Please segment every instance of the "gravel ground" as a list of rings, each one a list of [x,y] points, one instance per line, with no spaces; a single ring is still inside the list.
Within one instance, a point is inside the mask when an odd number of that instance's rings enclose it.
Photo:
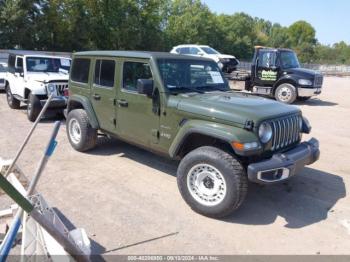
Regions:
[[[348,158],[350,151],[350,78],[334,78],[326,77],[323,92],[319,97],[297,104],[314,127],[311,136],[307,135],[304,139],[314,136],[320,140],[321,148],[321,157],[319,161],[306,168],[286,185],[261,186],[250,184],[247,198],[242,207],[229,218],[222,220],[210,219],[194,213],[185,203],[178,192],[175,175],[177,163],[167,160],[135,147],[116,140],[101,139],[97,148],[88,153],[79,153],[73,150],[68,142],[64,123],[58,135],[58,146],[45,171],[37,188],[51,206],[55,207],[70,227],[76,226],[85,228],[92,242],[93,253],[106,255],[113,254],[309,254],[350,254],[350,199],[348,195],[350,180],[350,162]],[[0,95],[0,157],[5,158],[12,158],[31,126],[25,115],[25,109],[11,111],[6,104],[5,93]],[[27,175],[31,178],[53,126],[53,120],[46,120],[39,125],[19,162]],[[11,201],[3,195],[0,199],[0,209],[7,208]]]

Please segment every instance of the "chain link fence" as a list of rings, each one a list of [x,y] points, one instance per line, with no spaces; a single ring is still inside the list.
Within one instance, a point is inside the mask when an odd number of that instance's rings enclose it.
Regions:
[[[304,63],[300,65],[302,66],[300,67],[315,70],[322,72],[324,75],[337,76],[350,76],[350,65],[337,65],[317,64],[308,64]],[[238,69],[246,71],[250,71],[252,63],[253,62],[244,61],[240,61],[240,63],[238,67]]]

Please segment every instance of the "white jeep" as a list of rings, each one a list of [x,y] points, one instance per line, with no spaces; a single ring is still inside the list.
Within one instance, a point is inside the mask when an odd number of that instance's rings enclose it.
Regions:
[[[0,62],[0,90],[4,90],[5,88],[5,79],[7,68],[7,64]]]
[[[50,56],[39,54],[32,52],[18,51],[9,54],[8,63],[8,68],[5,80],[5,88],[7,97],[7,101],[10,108],[15,109],[20,108],[20,103],[22,102],[27,104],[27,116],[30,121],[35,121],[46,101],[51,94],[54,96],[50,103],[49,108],[61,111],[66,107],[68,94],[68,87],[69,71],[71,63],[71,59],[67,57]]]

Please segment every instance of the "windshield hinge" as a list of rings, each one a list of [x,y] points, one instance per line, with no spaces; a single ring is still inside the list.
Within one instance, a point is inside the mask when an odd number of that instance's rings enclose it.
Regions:
[[[254,121],[250,120],[247,120],[244,126],[244,130],[245,129],[249,131],[252,131],[254,127]]]

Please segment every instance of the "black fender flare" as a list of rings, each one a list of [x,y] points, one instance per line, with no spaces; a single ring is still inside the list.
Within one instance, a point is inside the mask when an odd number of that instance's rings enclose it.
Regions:
[[[91,126],[96,129],[99,129],[99,123],[95,113],[93,109],[93,107],[89,99],[83,96],[77,95],[73,95],[69,97],[67,104],[67,116],[70,111],[71,111],[78,108],[81,108],[85,110],[88,116],[89,121]]]

